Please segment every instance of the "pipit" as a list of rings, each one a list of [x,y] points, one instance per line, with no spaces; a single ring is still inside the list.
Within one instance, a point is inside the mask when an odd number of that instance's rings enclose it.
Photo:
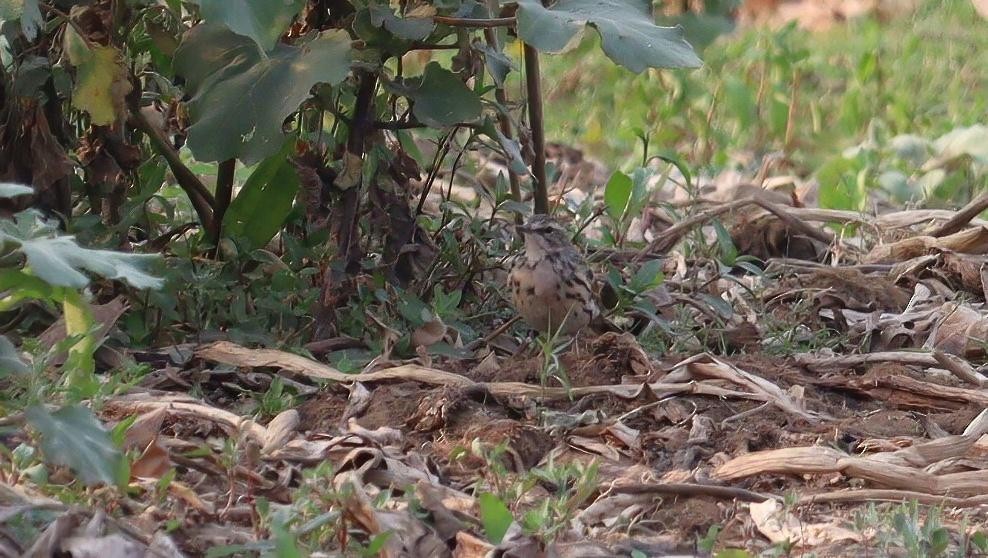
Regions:
[[[530,327],[542,333],[572,335],[599,317],[600,313],[592,290],[593,277],[580,252],[570,240],[567,232],[562,225],[548,216],[538,214],[533,216],[523,225],[518,226],[518,230],[524,234],[524,249],[515,258],[507,279],[512,303],[519,314]]]

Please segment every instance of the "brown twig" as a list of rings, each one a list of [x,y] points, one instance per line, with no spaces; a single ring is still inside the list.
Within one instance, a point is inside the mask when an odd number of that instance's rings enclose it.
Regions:
[[[162,132],[150,123],[137,107],[131,107],[130,114],[131,123],[139,130],[147,135],[152,146],[167,162],[178,184],[188,196],[200,222],[210,238],[218,238],[217,222],[214,210],[216,200],[201,181],[182,161],[178,152],[167,139]]]
[[[361,73],[347,145],[347,152],[362,159],[364,154],[367,134],[373,128],[373,103],[377,82],[376,73]],[[355,186],[344,190],[341,202],[342,212],[338,227],[338,244],[347,269],[351,268],[359,258],[358,239],[357,235],[359,211],[359,187]]]
[[[931,233],[932,237],[943,237],[958,232],[965,227],[968,223],[982,212],[988,208],[988,193],[983,193],[968,203],[951,218]]]
[[[501,105],[504,110],[498,113],[498,122],[501,133],[508,139],[512,139],[512,131],[510,118],[507,112],[508,97],[503,85],[495,87],[495,99]],[[508,168],[508,175],[512,199],[517,202],[521,202],[520,180],[516,172],[514,172],[509,163]],[[496,32],[491,27],[484,30],[485,39],[491,48],[498,51],[500,47]],[[489,2],[489,9],[493,10],[497,4],[496,0]],[[522,219],[521,215],[516,215],[516,223],[521,223]]]
[[[217,172],[216,193],[215,216],[217,222],[216,231],[217,237],[212,239],[214,243],[218,243],[220,239],[219,236],[222,232],[222,224],[225,213],[229,206],[232,200],[233,187],[236,164],[236,159],[232,158],[219,163]]]
[[[535,181],[533,186],[534,200],[534,213],[548,213],[549,208],[548,199],[548,188],[546,176],[546,161],[544,127],[544,121],[538,52],[535,48],[528,44],[524,44],[524,56],[532,145],[535,157],[532,168]]]
[[[682,483],[664,483],[662,484],[643,484],[613,487],[612,493],[623,494],[663,494],[685,496],[707,496],[728,499],[734,499],[746,502],[760,503],[770,499],[779,500],[777,496],[758,493],[740,488],[710,485]]]
[[[503,27],[513,27],[516,23],[516,17],[493,18],[489,19],[471,18],[461,18],[446,16],[433,16],[433,21],[437,23],[456,27],[488,28]]]

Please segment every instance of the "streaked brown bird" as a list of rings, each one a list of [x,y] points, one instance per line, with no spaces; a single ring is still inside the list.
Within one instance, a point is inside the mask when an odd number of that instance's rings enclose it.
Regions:
[[[566,230],[559,222],[545,215],[536,214],[517,229],[524,235],[524,249],[515,258],[508,276],[508,282],[512,304],[527,324],[542,333],[572,335],[601,316],[593,291],[593,276],[581,253],[571,241]]]

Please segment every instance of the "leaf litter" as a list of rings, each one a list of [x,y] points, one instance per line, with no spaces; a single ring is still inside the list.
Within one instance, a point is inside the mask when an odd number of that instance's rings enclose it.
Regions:
[[[219,341],[133,353],[155,369],[126,394],[104,401],[98,413],[111,423],[134,417],[123,444],[133,455],[130,485],[156,497],[150,505],[118,500],[114,518],[61,504],[16,486],[2,490],[5,517],[45,511],[52,520],[36,542],[37,552],[112,556],[203,555],[211,549],[273,550],[278,538],[320,533],[327,552],[371,548],[381,556],[624,556],[703,555],[698,542],[717,528],[716,545],[760,551],[779,544],[825,556],[857,554],[878,536],[874,530],[854,528],[854,517],[872,503],[912,501],[946,507],[950,525],[985,528],[985,518],[975,512],[988,490],[988,397],[982,365],[988,358],[984,225],[972,219],[952,233],[936,233],[958,213],[942,210],[889,211],[875,216],[812,208],[813,184],[787,196],[762,186],[787,182],[767,175],[759,186],[728,176],[710,179],[688,216],[669,213],[677,195],[674,183],[654,183],[653,220],[636,228],[646,248],[621,258],[661,253],[665,280],[651,295],[657,312],[632,323],[633,333],[581,334],[548,370],[539,348],[515,344],[508,333],[490,336],[458,358],[425,353],[402,362],[385,355],[355,374],[324,364],[331,353],[361,344],[352,338],[318,343],[319,358]],[[709,253],[686,254],[682,247],[699,233],[709,247],[719,245],[715,223],[723,223],[738,256],[755,255],[767,263],[759,275],[726,269]],[[241,406],[243,390],[265,391],[276,381],[294,385],[301,399],[260,420]],[[291,535],[258,516],[258,503],[292,509],[302,520]],[[455,333],[437,321],[416,334],[423,346]],[[118,312],[109,310],[103,328],[112,331]],[[826,223],[842,223],[843,233],[835,236]],[[595,189],[574,187],[586,196],[601,196]]]

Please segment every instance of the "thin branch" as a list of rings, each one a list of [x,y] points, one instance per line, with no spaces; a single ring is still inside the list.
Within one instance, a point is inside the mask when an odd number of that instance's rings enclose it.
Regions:
[[[217,237],[212,240],[216,243],[219,242],[224,215],[232,200],[232,196],[236,163],[236,158],[232,158],[219,163],[217,171],[216,194],[215,213],[217,224],[216,229]]]
[[[958,232],[968,225],[969,223],[983,211],[988,208],[988,193],[984,193],[972,200],[960,210],[950,219],[932,232],[931,236],[939,238],[945,236]]]
[[[485,28],[506,27],[514,27],[517,21],[515,17],[493,18],[489,19],[471,18],[460,18],[445,16],[433,16],[434,22],[455,27]]]
[[[86,46],[90,49],[97,45],[88,38],[80,25],[76,22],[65,12],[53,6],[43,2],[39,2],[38,6],[55,15],[64,19],[69,26],[77,33]]]
[[[373,108],[374,96],[377,86],[377,74],[364,72],[359,75],[360,80],[348,136],[347,151],[353,155],[363,159],[367,134],[373,127]],[[357,234],[360,199],[358,185],[343,191],[341,203],[342,214],[338,226],[338,240],[340,251],[348,271],[359,260],[359,239]]]
[[[510,118],[507,112],[508,97],[503,85],[495,87],[495,98],[505,111],[498,113],[498,122],[501,133],[508,139],[512,139],[512,131]],[[512,169],[510,165],[508,167],[508,175],[512,199],[516,202],[521,202],[520,178]],[[499,51],[500,47],[496,31],[492,28],[488,28],[484,30],[485,39],[492,49]],[[489,9],[493,10],[496,9],[497,4],[496,0],[492,0],[489,4]],[[515,219],[518,224],[522,223],[522,218],[520,214],[516,214]]]
[[[131,123],[139,130],[148,136],[152,146],[167,162],[179,185],[188,196],[193,207],[203,227],[211,238],[219,236],[214,232],[216,228],[216,221],[214,211],[216,200],[196,175],[182,162],[178,152],[165,137],[162,132],[150,123],[137,107],[131,107],[130,115]]]
[[[543,111],[538,52],[535,48],[526,43],[524,47],[524,56],[532,145],[535,156],[532,169],[535,180],[533,187],[534,197],[534,213],[548,213],[549,208],[548,199],[548,188],[546,176],[546,161]]]

